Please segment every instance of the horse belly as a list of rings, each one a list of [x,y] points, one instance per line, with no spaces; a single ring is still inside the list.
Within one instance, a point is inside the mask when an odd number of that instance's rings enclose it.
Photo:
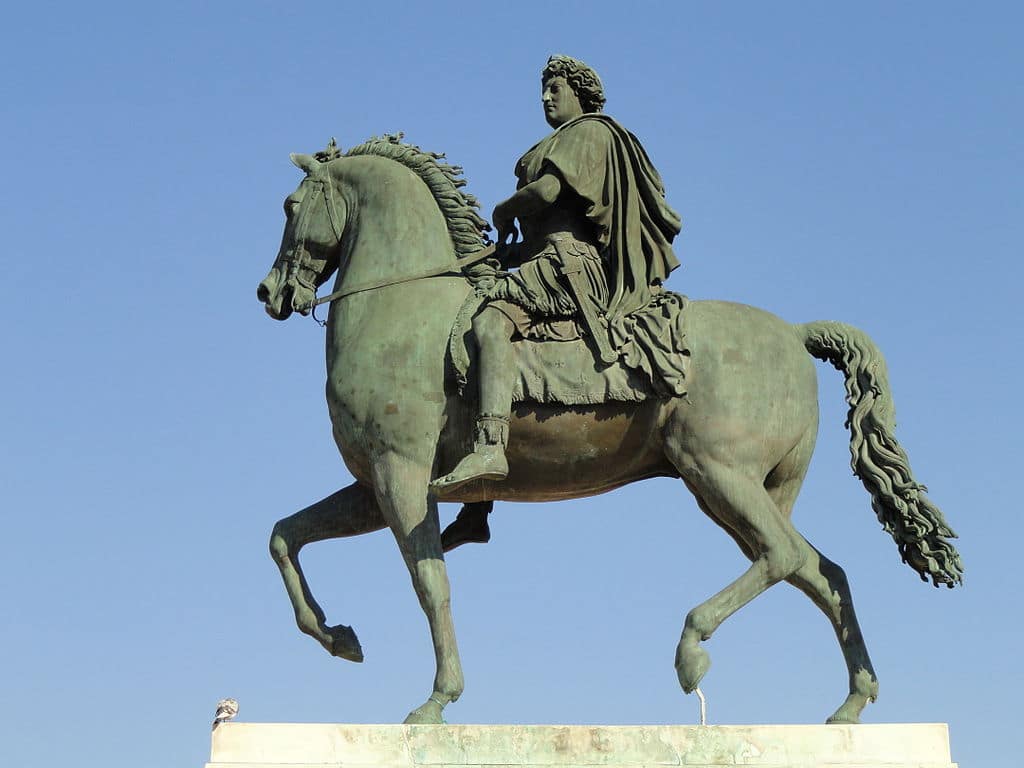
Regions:
[[[664,456],[660,428],[664,405],[660,400],[637,404],[605,404],[597,406],[553,406],[522,403],[513,409],[507,453],[510,469],[509,477],[501,482],[476,482],[462,488],[445,501],[473,501],[489,499],[534,502],[586,497],[609,491],[634,481],[657,476],[679,476]]]

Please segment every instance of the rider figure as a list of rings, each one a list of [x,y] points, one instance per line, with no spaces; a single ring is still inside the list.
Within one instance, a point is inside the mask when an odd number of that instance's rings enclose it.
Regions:
[[[551,56],[542,73],[542,100],[546,121],[555,130],[526,153],[516,164],[517,192],[495,207],[493,214],[502,262],[520,269],[496,280],[472,325],[479,352],[479,411],[474,448],[449,474],[433,481],[435,491],[449,491],[475,480],[503,480],[509,473],[505,452],[516,366],[511,341],[515,338],[562,341],[585,337],[604,365],[617,359],[617,344],[629,333],[624,318],[648,306],[670,271],[679,265],[670,245],[680,226],[679,216],[666,204],[661,180],[636,137],[601,112],[606,99],[598,74],[584,63],[566,56]],[[522,229],[523,241],[517,244],[516,218]]]

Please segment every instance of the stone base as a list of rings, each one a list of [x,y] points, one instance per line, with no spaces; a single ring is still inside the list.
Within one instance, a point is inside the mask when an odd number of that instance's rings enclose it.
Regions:
[[[443,725],[439,726],[227,723],[213,730],[210,768],[435,768],[572,768],[624,766],[631,768],[753,766],[764,768],[953,768],[946,724],[797,725],[759,726],[575,726]]]

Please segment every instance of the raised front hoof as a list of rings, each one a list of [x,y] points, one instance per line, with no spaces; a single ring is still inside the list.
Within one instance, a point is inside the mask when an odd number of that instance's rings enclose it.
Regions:
[[[685,693],[690,694],[696,690],[710,666],[710,657],[700,645],[680,645],[677,651],[675,664],[679,682]]]
[[[431,699],[410,713],[403,722],[406,724],[443,724],[442,711],[442,706]]]
[[[327,629],[331,639],[330,653],[334,656],[354,662],[362,662],[364,657],[361,645],[354,630],[350,626],[338,625]]]

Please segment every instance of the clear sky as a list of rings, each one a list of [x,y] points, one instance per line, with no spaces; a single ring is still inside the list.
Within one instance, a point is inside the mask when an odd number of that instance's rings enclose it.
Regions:
[[[6,10],[0,35],[4,323],[0,476],[5,572],[0,632],[0,763],[13,766],[199,766],[207,757],[209,726],[218,698],[234,696],[246,721],[396,722],[429,693],[433,670],[427,627],[389,534],[311,545],[303,562],[331,623],[353,624],[367,653],[363,666],[334,659],[298,631],[266,543],[274,521],[351,482],[333,444],[323,396],[323,332],[307,318],[274,323],[254,297],[280,243],[282,200],[301,180],[287,155],[394,131],[461,164],[486,214],[513,189],[514,159],[547,131],[540,107],[539,73],[549,53],[564,52],[589,61],[605,79],[609,112],[641,137],[684,221],[671,287],[694,298],[724,298],[764,307],[793,322],[836,318],[864,328],[888,355],[902,445],[960,537],[966,586],[950,592],[921,584],[874,519],[867,494],[849,472],[841,376],[822,365],[820,443],[794,516],[798,529],[847,570],[882,689],[864,722],[949,721],[954,759],[972,768],[1007,764],[1005,735],[1015,733],[1020,713],[1020,439],[1024,83],[1019,3],[576,3],[457,4],[432,3],[19,3]],[[671,662],[684,614],[747,567],[732,541],[702,515],[679,481],[658,480],[578,503],[498,506],[491,545],[462,548],[448,559],[467,690],[445,713],[453,723],[694,723],[698,704],[679,690]],[[820,723],[844,698],[846,673],[830,627],[802,593],[780,584],[728,621],[707,645],[714,663],[704,683],[711,723]]]

